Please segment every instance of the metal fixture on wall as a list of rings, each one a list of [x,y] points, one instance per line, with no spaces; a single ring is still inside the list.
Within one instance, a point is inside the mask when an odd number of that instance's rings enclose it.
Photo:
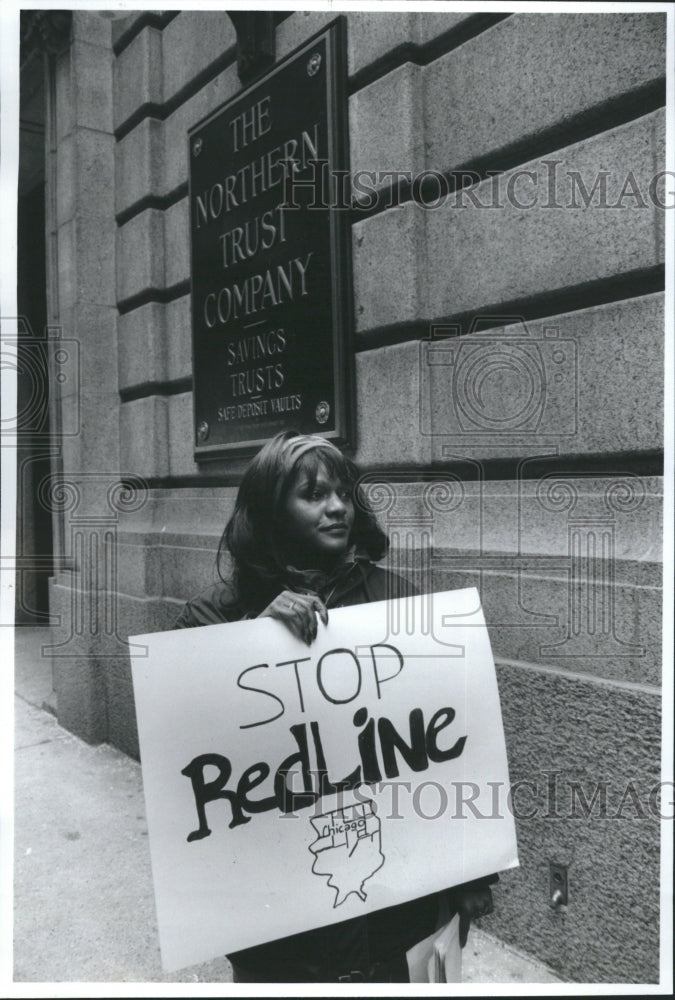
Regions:
[[[276,57],[275,35],[276,27],[293,12],[255,11],[226,11],[237,32],[237,69],[239,78],[242,84],[247,85],[261,75],[274,64]]]
[[[567,910],[568,898],[569,891],[568,884],[568,870],[567,865],[553,862],[549,862],[549,905],[558,912],[565,914]]]
[[[275,17],[273,12],[227,11],[237,33],[237,70],[240,81],[246,85],[274,64],[275,58]]]

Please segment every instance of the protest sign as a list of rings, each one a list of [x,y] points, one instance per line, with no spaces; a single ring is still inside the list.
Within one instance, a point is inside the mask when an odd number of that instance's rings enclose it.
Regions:
[[[131,641],[147,651],[131,658],[162,958],[168,971],[280,937],[379,909],[517,865],[514,819],[508,807],[508,772],[494,663],[476,589],[468,589],[333,610],[310,647],[296,640],[284,625],[269,618],[135,637]]]

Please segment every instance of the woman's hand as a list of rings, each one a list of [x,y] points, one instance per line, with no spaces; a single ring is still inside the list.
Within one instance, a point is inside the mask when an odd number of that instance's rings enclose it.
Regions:
[[[490,886],[459,886],[451,891],[451,903],[459,916],[459,945],[463,949],[467,941],[469,931],[472,920],[491,914],[494,908]]]
[[[317,595],[307,594],[299,594],[285,589],[257,617],[272,617],[286,625],[293,634],[308,645],[316,638],[318,628],[317,619],[317,613],[324,625],[328,625],[328,613],[324,604]]]

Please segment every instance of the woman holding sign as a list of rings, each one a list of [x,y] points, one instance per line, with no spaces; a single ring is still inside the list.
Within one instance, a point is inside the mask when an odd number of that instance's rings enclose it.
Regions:
[[[242,479],[233,513],[220,542],[217,565],[222,581],[187,603],[175,626],[185,628],[262,617],[274,617],[308,645],[316,638],[319,619],[327,625],[329,609],[407,596],[414,591],[403,579],[375,565],[385,555],[389,541],[362,497],[356,498],[358,470],[333,444],[321,437],[288,431],[275,436],[253,459]],[[236,982],[323,982],[332,981],[409,982],[406,952],[417,942],[432,934],[438,922],[440,898],[433,895],[244,950],[230,956]],[[492,912],[490,884],[495,876],[452,888],[445,895],[451,913],[460,914],[460,945],[465,944],[471,919]],[[224,573],[227,554],[231,557],[231,574]]]

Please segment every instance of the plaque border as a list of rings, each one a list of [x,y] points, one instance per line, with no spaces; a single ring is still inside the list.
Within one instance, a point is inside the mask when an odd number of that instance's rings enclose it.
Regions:
[[[340,15],[300,44],[264,74],[219,105],[187,129],[190,268],[190,310],[193,458],[198,463],[253,456],[271,437],[200,446],[196,434],[195,334],[193,280],[191,143],[195,133],[225,111],[228,106],[241,100],[271,79],[290,62],[300,57],[325,37],[326,41],[327,138],[329,170],[350,171],[347,62],[347,18]],[[313,432],[326,438],[344,450],[353,450],[355,446],[355,405],[353,292],[351,246],[351,209],[333,206],[329,208],[331,287],[334,308],[331,334],[334,378],[335,428],[324,433],[319,427]]]

